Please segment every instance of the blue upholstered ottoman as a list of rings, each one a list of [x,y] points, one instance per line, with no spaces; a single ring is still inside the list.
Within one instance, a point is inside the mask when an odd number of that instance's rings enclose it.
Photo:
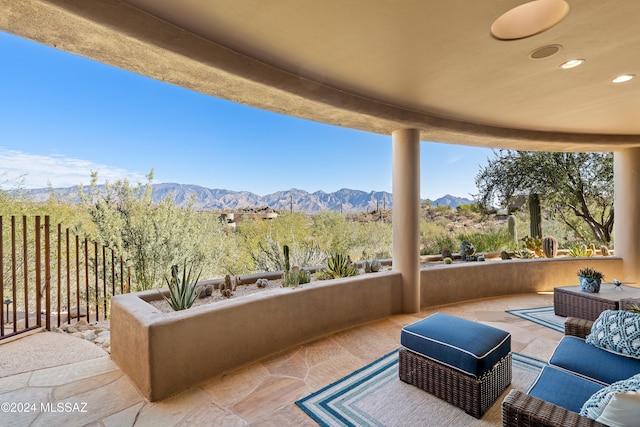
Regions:
[[[401,380],[418,387],[446,401],[459,407],[476,418],[480,418],[510,384],[512,376],[511,361],[511,337],[508,332],[486,325],[442,313],[437,313],[429,317],[403,328],[401,332],[401,348],[399,354],[399,375]]]

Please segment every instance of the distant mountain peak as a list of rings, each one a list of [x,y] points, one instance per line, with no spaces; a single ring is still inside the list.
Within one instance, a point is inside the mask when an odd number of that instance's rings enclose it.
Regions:
[[[230,211],[238,209],[264,207],[269,207],[276,210],[289,210],[293,199],[293,210],[297,212],[315,213],[330,210],[350,213],[371,211],[384,207],[388,209],[393,206],[393,194],[383,191],[372,191],[368,192],[346,188],[330,193],[319,190],[313,193],[294,188],[261,196],[248,191],[236,191],[221,189],[211,189],[191,184],[159,183],[153,185],[152,197],[154,202],[158,202],[170,196],[177,205],[187,207],[194,196],[194,208],[198,210],[215,210]],[[448,194],[432,202],[432,205],[447,205],[454,208],[461,204],[474,202],[471,200],[453,196]],[[57,197],[74,202],[78,202],[77,187],[52,189]],[[52,190],[48,188],[28,190],[34,201],[47,201]]]
[[[446,205],[455,208],[462,204],[470,204],[475,202],[470,199],[455,196],[448,194],[433,201],[432,204],[434,206],[439,206]]]

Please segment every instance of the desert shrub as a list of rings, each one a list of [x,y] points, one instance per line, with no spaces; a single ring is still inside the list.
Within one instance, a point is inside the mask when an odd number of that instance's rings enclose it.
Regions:
[[[147,176],[148,182],[144,184],[139,183],[134,187],[126,180],[117,181],[112,184],[107,183],[104,188],[96,188],[97,174],[92,174],[92,183],[88,192],[80,191],[80,196],[96,227],[96,240],[122,254],[132,268],[132,290],[146,290],[161,286],[164,266],[185,262],[209,276],[215,274],[214,266],[218,265],[222,251],[220,244],[223,234],[223,226],[211,212],[197,212],[191,207],[185,209],[177,207],[169,197],[156,204],[151,199],[153,171]]]
[[[290,271],[285,273],[282,279],[282,287],[296,287],[303,284],[309,283],[311,280],[311,276],[308,270],[301,269],[295,265]]]
[[[274,240],[272,236],[266,236],[263,242],[258,242],[258,249],[252,250],[251,256],[255,264],[255,271],[285,271],[285,260],[283,246],[278,240]],[[302,267],[317,266],[323,263],[327,255],[320,250],[319,246],[311,242],[305,241],[300,243],[295,242],[288,245],[290,248],[290,265],[297,265]]]
[[[511,239],[506,229],[499,229],[495,230],[487,230],[483,232],[463,233],[459,234],[458,238],[472,242],[475,247],[477,252],[488,252],[499,251],[508,249],[512,249],[515,244]]]

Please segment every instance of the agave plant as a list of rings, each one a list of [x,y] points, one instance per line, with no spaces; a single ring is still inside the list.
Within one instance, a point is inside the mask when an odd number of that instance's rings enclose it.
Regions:
[[[359,275],[359,269],[352,264],[348,256],[342,253],[333,253],[329,258],[327,263],[327,267],[323,271],[323,275],[326,278],[334,278],[347,277]]]
[[[171,267],[171,280],[165,276],[165,280],[169,288],[169,297],[167,297],[161,293],[163,297],[172,308],[176,311],[183,310],[191,307],[199,295],[200,291],[196,286],[200,276],[200,272],[198,272],[194,280],[192,280],[192,274],[193,268],[190,266],[187,272],[186,261],[182,273],[182,279],[180,277],[178,264]]]

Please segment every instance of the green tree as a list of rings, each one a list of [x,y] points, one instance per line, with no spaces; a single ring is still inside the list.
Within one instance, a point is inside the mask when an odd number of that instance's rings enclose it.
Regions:
[[[479,190],[478,198],[485,206],[491,206],[497,198],[504,206],[515,196],[539,194],[548,208],[578,235],[589,241],[589,234],[598,241],[607,243],[611,241],[614,220],[613,199],[613,153],[567,153],[500,150],[495,153],[495,158],[488,160],[488,165],[482,169],[476,177],[476,184]],[[586,224],[591,233],[586,232],[581,224]]]
[[[147,290],[161,285],[163,276],[167,273],[172,265],[186,263],[198,270],[202,269],[204,274],[213,275],[222,253],[223,224],[212,215],[195,211],[191,205],[186,209],[178,208],[169,196],[156,205],[152,200],[153,170],[147,177],[147,183],[132,187],[126,179],[117,181],[113,184],[107,183],[102,187],[97,186],[97,174],[92,172],[92,181],[88,194],[80,188],[80,196],[97,228],[96,237],[99,242],[115,249],[124,255],[133,268],[134,290]]]

